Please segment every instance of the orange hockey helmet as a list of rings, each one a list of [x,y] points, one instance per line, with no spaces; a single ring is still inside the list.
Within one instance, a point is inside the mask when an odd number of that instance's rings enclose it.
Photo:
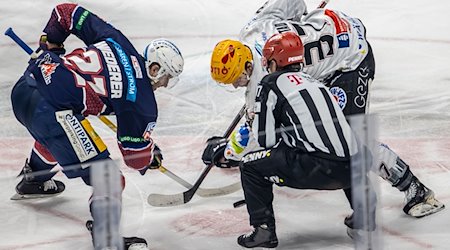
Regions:
[[[278,67],[283,67],[292,64],[303,62],[304,51],[304,47],[301,40],[299,36],[293,32],[286,32],[274,35],[268,39],[263,49],[263,56],[265,59],[267,66],[271,60],[275,60]]]

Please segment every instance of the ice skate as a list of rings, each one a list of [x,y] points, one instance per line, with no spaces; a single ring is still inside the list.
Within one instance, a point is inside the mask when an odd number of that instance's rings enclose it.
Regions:
[[[366,238],[372,233],[375,231],[375,224],[370,225],[370,228],[367,230],[355,227],[354,225],[353,214],[348,216],[347,216],[344,221],[344,223],[347,227],[347,234],[351,239],[356,240],[362,240]]]
[[[55,180],[51,179],[43,182],[36,181],[32,175],[32,170],[27,161],[24,167],[19,175],[19,176],[23,176],[21,180],[16,187],[16,194],[11,197],[11,200],[19,200],[28,199],[45,198],[52,197],[61,194],[65,189],[65,185],[60,181]]]
[[[237,242],[240,245],[247,248],[262,247],[269,248],[273,248],[277,247],[278,244],[278,240],[274,228],[269,227],[265,224],[255,227],[253,231],[247,234],[242,235],[238,237]]]
[[[405,192],[406,200],[406,204],[403,209],[404,212],[409,215],[414,217],[419,218],[435,213],[445,208],[445,206],[434,197],[434,192],[428,188],[415,178],[411,183],[409,187]]]
[[[142,238],[134,237],[123,237],[124,245],[124,249],[127,250],[148,250],[148,248],[146,240]],[[92,236],[93,225],[93,221],[92,220],[88,220],[86,223],[86,227],[91,233]]]

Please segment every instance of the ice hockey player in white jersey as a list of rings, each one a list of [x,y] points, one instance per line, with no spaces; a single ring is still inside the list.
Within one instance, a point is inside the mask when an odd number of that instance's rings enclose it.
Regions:
[[[211,74],[213,79],[218,82],[238,86],[247,86],[246,97],[246,104],[248,109],[247,122],[251,122],[255,107],[254,98],[257,92],[256,86],[267,73],[266,69],[261,65],[262,49],[267,39],[273,35],[290,31],[297,33],[301,38],[304,45],[304,72],[325,83],[330,89],[346,116],[367,112],[369,100],[369,88],[374,78],[375,70],[375,63],[371,47],[366,38],[366,30],[360,19],[349,16],[341,11],[325,9],[315,9],[307,14],[306,6],[303,0],[269,0],[262,6],[240,32],[239,41],[231,40],[224,40],[218,43],[214,49],[211,61]],[[445,206],[434,197],[434,192],[428,188],[411,172],[410,167],[397,154],[384,144],[380,144],[377,160],[374,164],[378,174],[396,188],[405,193],[406,203],[403,210],[406,214],[419,218],[440,211]],[[246,149],[247,145],[255,145],[247,140],[242,140],[241,130],[244,134],[251,132],[243,126],[238,130],[234,132],[225,153],[226,157],[231,160],[238,160],[255,146]]]

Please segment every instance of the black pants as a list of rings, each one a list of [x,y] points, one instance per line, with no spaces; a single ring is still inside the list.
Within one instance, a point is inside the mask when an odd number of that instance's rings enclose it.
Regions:
[[[274,183],[280,186],[286,186],[298,189],[309,189],[326,190],[349,189],[351,184],[350,160],[325,158],[325,157],[312,153],[299,152],[298,150],[289,147],[281,141],[278,145],[268,150],[259,151],[247,154],[242,161],[241,170],[241,179],[248,211],[250,218],[250,225],[257,226],[265,223],[271,226],[275,226],[274,213],[272,204],[273,198],[273,192],[272,188]]]
[[[333,76],[325,80],[325,84],[330,88],[330,90],[337,99],[340,106],[346,116],[354,114],[363,114],[365,113],[369,103],[369,90],[375,74],[375,62],[371,46],[369,44],[367,56],[355,70],[346,72],[337,71]]]

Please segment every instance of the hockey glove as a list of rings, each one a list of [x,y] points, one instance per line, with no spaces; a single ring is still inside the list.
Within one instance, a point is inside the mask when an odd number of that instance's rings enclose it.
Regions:
[[[153,159],[151,163],[147,166],[139,171],[139,172],[141,175],[145,175],[146,171],[150,169],[158,169],[162,164],[163,157],[161,151],[159,147],[155,144],[154,147],[152,154],[153,152]]]
[[[243,157],[244,151],[248,145],[250,136],[250,129],[249,127],[246,123],[245,125],[241,125],[237,130],[233,131],[230,137],[230,139],[227,146],[226,145],[225,153],[225,157],[229,159],[239,159]]]
[[[162,164],[163,157],[161,149],[155,144],[153,152],[153,159],[149,166],[150,169],[155,169],[159,168]]]
[[[238,165],[238,162],[226,159],[224,156],[224,152],[228,142],[226,138],[221,137],[217,136],[213,136],[207,140],[207,145],[203,153],[202,158],[203,162],[208,165],[213,164],[221,168],[227,168]]]
[[[41,35],[39,41],[39,48],[44,51],[50,51],[60,56],[64,55],[66,52],[66,51],[63,44],[50,43],[47,39],[47,35],[43,34],[45,35]]]

